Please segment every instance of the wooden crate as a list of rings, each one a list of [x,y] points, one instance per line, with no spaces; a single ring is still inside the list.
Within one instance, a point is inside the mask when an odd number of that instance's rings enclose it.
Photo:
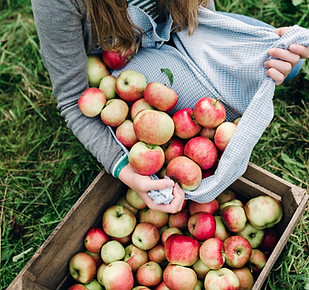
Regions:
[[[103,170],[96,178],[82,195],[76,203],[22,270],[7,289],[10,290],[16,290],[21,289],[25,290],[48,289],[66,289],[72,281],[68,271],[68,260],[77,252],[83,250],[83,240],[86,233],[92,226],[101,224],[101,220],[104,210],[115,202],[120,195],[125,193],[127,188],[118,180],[117,180]],[[277,225],[280,236],[280,240],[268,259],[267,263],[255,282],[253,289],[261,289],[276,260],[279,256],[301,217],[306,207],[309,196],[306,191],[268,172],[253,164],[249,164],[247,171],[244,175],[231,185],[231,189],[238,193],[245,199],[260,195],[269,195],[281,201],[284,212],[284,216],[281,222]]]

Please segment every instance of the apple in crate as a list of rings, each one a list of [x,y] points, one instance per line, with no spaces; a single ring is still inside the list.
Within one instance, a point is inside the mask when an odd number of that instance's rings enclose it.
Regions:
[[[233,199],[229,201],[227,201],[222,204],[220,204],[219,209],[221,215],[222,210],[226,207],[233,205],[234,206],[239,206],[243,208],[244,208],[244,206],[241,200],[240,200],[236,198],[234,199]]]
[[[123,195],[121,195],[116,202],[116,205],[121,205],[126,208],[130,211],[136,216],[139,211],[139,210],[130,205],[127,200],[125,196]]]
[[[164,246],[162,243],[158,243],[157,245],[148,251],[148,256],[149,260],[153,261],[157,263],[162,266],[165,265],[165,264],[167,261],[164,250]]]
[[[147,251],[141,249],[137,247],[133,244],[129,244],[125,249],[125,252],[124,261],[128,263],[131,267],[133,272],[135,272],[141,265],[145,264],[148,260],[148,256]]]
[[[89,55],[87,59],[88,74],[88,78],[89,86],[92,87],[98,87],[100,82],[102,78],[108,75],[110,75],[110,73],[106,66],[98,55]]]
[[[226,202],[230,201],[234,199],[236,199],[236,195],[234,191],[230,189],[227,189],[225,190],[217,196],[216,200],[218,201],[219,205],[221,205],[225,203]]]
[[[222,218],[219,214],[218,216],[215,216],[216,225],[216,229],[214,235],[214,237],[218,238],[223,241],[230,235],[222,220]]]
[[[80,110],[85,116],[90,117],[94,117],[100,114],[102,110],[106,103],[106,97],[104,93],[97,88],[87,88],[82,94],[79,98],[78,101],[78,106]]]
[[[116,86],[115,84],[116,91],[120,98],[128,102],[133,102],[142,97],[147,84],[146,77],[141,73],[137,71],[133,70],[125,70],[120,73],[116,80]]]
[[[174,113],[172,117],[173,120],[175,125],[175,135],[183,139],[189,139],[195,136],[200,132],[202,128],[200,124],[198,124],[194,116],[194,110],[191,108],[183,108]]]
[[[144,97],[147,103],[161,111],[168,111],[175,107],[176,104],[178,100],[178,96],[175,90],[166,86],[165,84],[157,82],[151,82],[149,83],[148,83],[144,91]]]
[[[205,241],[205,240],[210,238],[214,235],[216,227],[216,222],[214,217],[212,214],[204,212],[197,212],[190,217],[188,221],[188,230],[191,235],[196,239],[200,241]]]
[[[252,288],[254,284],[255,283],[253,274],[251,272],[248,267],[244,267],[242,268],[236,269],[232,269],[232,270],[237,277],[239,281],[240,285],[240,289],[247,290],[253,289]]]
[[[122,144],[128,148],[130,148],[139,141],[136,136],[134,131],[133,124],[132,120],[128,119],[126,120],[124,120],[120,125],[116,127],[115,134],[117,138]]]
[[[216,130],[214,138],[214,142],[216,146],[220,151],[224,151],[234,134],[235,131],[237,127],[237,125],[231,122],[224,122],[218,126]]]
[[[207,97],[203,97],[197,101],[194,107],[194,115],[197,122],[202,126],[208,128],[215,128],[224,122],[226,116],[226,112],[225,108],[220,101],[213,98]]]
[[[200,185],[202,178],[202,171],[199,165],[188,157],[184,156],[178,156],[170,161],[167,165],[166,170],[166,176],[167,176],[179,183],[180,186],[185,190],[191,191],[195,189]]]
[[[173,234],[182,234],[182,232],[179,228],[175,227],[168,227],[165,229],[164,230],[161,235],[161,240],[164,245],[166,241],[169,236]]]
[[[163,272],[161,266],[157,263],[153,261],[149,261],[138,268],[136,274],[136,280],[139,285],[142,285],[150,287],[154,287],[158,285],[161,281],[162,280]]]
[[[100,82],[99,84],[99,88],[105,95],[107,100],[115,98],[117,94],[116,93],[115,85],[116,83],[116,77],[111,75],[106,75],[108,76],[103,77]]]
[[[223,242],[220,239],[212,237],[204,241],[200,247],[199,252],[199,256],[202,262],[210,269],[219,269],[224,265],[225,261],[225,251]]]
[[[132,120],[134,120],[135,116],[141,111],[145,109],[154,109],[151,105],[146,102],[145,98],[141,98],[133,102],[133,103],[130,110],[130,115]]]
[[[261,229],[270,228],[272,227],[281,221],[283,215],[283,211],[280,202],[273,198],[272,196],[261,195],[254,198],[252,198],[246,203],[245,207],[245,211],[248,219],[251,224],[255,227]]]
[[[213,215],[214,214],[219,210],[219,204],[217,200],[215,199],[212,200],[212,201],[205,203],[199,203],[194,201],[190,201],[189,206],[189,210],[191,215],[192,215],[198,212],[205,212]]]
[[[118,70],[124,68],[131,59],[133,57],[134,53],[132,50],[128,50],[124,55],[121,55],[120,52],[112,50],[103,50],[102,53],[102,58],[105,65],[109,68],[114,70]]]
[[[132,233],[136,225],[136,218],[133,213],[124,207],[120,205],[113,205],[108,208],[105,211],[102,218],[102,224],[104,232],[108,235],[112,237],[121,238],[128,236]]]
[[[174,133],[174,123],[171,117],[165,112],[150,109],[146,109],[139,112],[135,117],[133,121],[134,130],[136,135],[139,140],[149,144],[162,145],[166,143],[170,140]]]
[[[205,278],[204,283],[205,290],[238,290],[240,285],[239,281],[237,277],[232,270],[224,267],[220,268],[222,269],[211,270],[207,273]]]
[[[139,212],[139,222],[149,222],[155,225],[158,229],[161,228],[168,223],[169,214],[168,213],[157,210],[156,210],[149,208],[145,208]]]
[[[103,244],[105,244],[109,239],[109,238],[101,229],[97,227],[92,227],[87,233],[84,240],[84,245],[87,250],[94,253],[99,253]]]
[[[243,207],[236,205],[231,205],[224,207],[221,211],[221,217],[223,222],[230,232],[235,233],[241,232],[245,228],[247,221],[247,219],[245,211]]]
[[[264,230],[264,236],[259,248],[260,249],[267,254],[274,249],[277,244],[279,239],[278,234],[274,229],[275,228],[268,228]]]
[[[217,128],[208,128],[202,127],[201,132],[200,130],[199,135],[209,139],[212,140],[213,140],[215,135],[216,129]]]
[[[145,209],[147,206],[146,204],[141,198],[133,189],[129,188],[128,187],[126,194],[126,199],[129,204],[135,208],[139,210]]]
[[[257,249],[252,249],[252,252],[248,263],[248,267],[254,272],[260,272],[264,267],[267,261],[267,259],[265,255],[261,250]]]
[[[264,235],[264,230],[253,227],[249,222],[247,222],[245,228],[240,232],[238,232],[238,235],[245,237],[250,243],[252,247],[253,248],[257,248],[262,242]]]
[[[97,268],[96,266],[96,262],[95,261],[91,256],[84,252],[79,252],[75,254],[74,254],[72,258],[70,259],[69,264],[69,271],[72,277],[77,281],[81,283],[87,283],[89,282],[95,277]]]
[[[100,115],[103,122],[105,124],[112,127],[116,127],[123,123],[126,119],[129,111],[129,107],[127,103],[124,101],[120,99],[111,99],[106,102],[106,103]]]
[[[108,264],[115,261],[121,260],[124,258],[125,254],[125,249],[124,247],[120,242],[115,240],[112,240],[107,242],[102,246],[101,251],[101,257],[104,263],[107,264]]]
[[[185,208],[180,211],[174,214],[170,214],[169,216],[168,225],[170,227],[175,227],[180,229],[181,230],[186,229],[187,227],[188,221],[190,217],[190,213],[188,209],[186,208]]]
[[[198,279],[204,280],[204,279],[206,275],[210,270],[210,268],[204,264],[200,257],[192,266],[192,269],[196,272]]]
[[[97,281],[98,280],[94,278],[91,282],[84,284],[82,284],[86,286],[86,289],[91,290],[104,290],[103,286]]]
[[[173,136],[168,142],[168,143],[164,145],[163,149],[164,149],[166,163],[167,163],[174,158],[179,156],[183,156],[184,154],[185,140]]]
[[[142,175],[150,175],[155,173],[159,171],[163,166],[165,161],[165,157],[163,149],[158,145],[153,145],[145,143],[146,142],[139,141],[130,148],[128,159],[129,157],[129,163],[134,170],[138,173]]]
[[[75,284],[69,287],[68,290],[88,290],[88,288],[82,284],[78,283],[79,284]]]
[[[150,223],[146,222],[142,222],[137,224],[132,234],[132,243],[137,247],[143,250],[149,250],[155,246],[156,246],[160,239],[160,234],[158,228],[154,225]]]

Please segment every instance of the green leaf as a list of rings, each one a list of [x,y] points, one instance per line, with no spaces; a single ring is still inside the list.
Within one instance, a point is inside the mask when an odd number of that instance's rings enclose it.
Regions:
[[[168,76],[171,86],[172,86],[174,81],[173,74],[170,70],[171,69],[165,68],[161,68],[161,72],[163,72]]]
[[[296,6],[300,5],[305,2],[304,1],[304,0],[292,0],[293,5]]]

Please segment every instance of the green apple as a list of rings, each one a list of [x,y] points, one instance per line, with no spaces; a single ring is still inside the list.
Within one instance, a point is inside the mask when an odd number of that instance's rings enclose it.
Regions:
[[[252,248],[257,248],[261,243],[263,239],[264,235],[264,230],[262,229],[258,229],[253,226],[248,222],[247,222],[245,227],[242,231],[237,234],[244,237],[251,243]]]

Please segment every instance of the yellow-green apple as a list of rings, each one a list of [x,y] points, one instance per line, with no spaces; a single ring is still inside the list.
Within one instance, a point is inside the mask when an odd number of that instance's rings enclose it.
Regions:
[[[193,290],[197,282],[197,275],[193,269],[189,267],[185,267],[180,265],[170,264],[168,265],[167,265],[163,272],[163,280],[168,288],[168,289],[187,290]]]
[[[103,62],[101,58],[97,55],[89,55],[87,61],[88,59],[88,65],[87,63],[88,69],[88,78],[89,86],[92,87],[98,87],[100,82],[102,78],[110,74],[110,73],[106,66]]]
[[[176,104],[178,100],[178,95],[174,89],[170,88],[164,84],[159,82],[154,81],[147,84],[143,95],[147,103],[161,111],[168,111],[175,107]]]
[[[100,82],[99,84],[99,88],[105,95],[107,100],[115,98],[117,96],[115,88],[116,78],[116,77],[112,75],[108,75],[104,77],[103,77]]]
[[[150,223],[146,222],[142,222],[137,224],[132,234],[132,243],[137,247],[143,250],[149,250],[155,246],[159,242],[160,238],[160,234],[158,228],[154,225]]]
[[[200,130],[199,135],[209,139],[212,140],[214,139],[215,131],[216,133],[216,128],[210,128],[202,127],[201,132]]]
[[[180,211],[176,213],[172,214],[169,215],[168,226],[171,227],[175,227],[181,229],[179,230],[183,230],[187,229],[187,227],[188,221],[190,217],[190,213],[188,209],[186,208],[185,208]]]
[[[142,210],[140,209],[144,209],[148,206],[146,204],[138,194],[133,189],[129,188],[128,187],[126,194],[126,198],[129,204],[137,209]]]
[[[132,58],[134,54],[133,50],[130,49],[123,55],[122,56],[120,52],[113,50],[102,50],[102,59],[106,66],[111,69],[116,70],[118,70],[124,68],[131,59]]]
[[[154,224],[158,229],[162,227],[168,223],[169,214],[165,212],[148,208],[144,208],[146,209],[142,209],[139,213],[139,222],[148,222]]]
[[[171,117],[165,112],[160,111],[151,109],[144,109],[138,113],[135,117],[133,121],[134,130],[136,135],[139,140],[149,144],[162,145],[166,143],[170,140],[174,133],[174,123]]]
[[[103,245],[101,249],[101,257],[104,263],[107,264],[108,264],[115,261],[121,260],[124,258],[125,254],[125,249],[123,245],[119,242],[115,240],[110,240]]]
[[[241,268],[245,266],[249,260],[252,252],[252,248],[251,245],[247,239],[241,236],[237,235],[233,235],[229,237],[222,243],[224,243],[225,253],[225,261],[227,265],[233,268]]]
[[[199,203],[194,201],[190,201],[189,206],[190,215],[192,215],[198,212],[204,212],[209,213],[213,215],[219,210],[219,204],[217,200],[215,199],[212,200],[212,201],[205,203]]]
[[[243,207],[236,205],[231,205],[224,207],[221,211],[221,217],[223,222],[230,232],[235,233],[241,232],[245,227],[247,222],[247,219],[245,211]]]
[[[279,201],[274,198],[270,196],[265,195],[261,195],[248,200],[245,206],[245,211],[248,219],[251,224],[255,227],[261,229],[270,228],[272,227],[281,221],[283,214],[283,210],[281,205]]]
[[[128,236],[132,233],[136,225],[136,218],[134,214],[130,211],[124,207],[120,205],[112,205],[106,209],[103,215],[102,220],[102,225],[104,232],[108,235],[112,237],[121,238]]]
[[[145,89],[147,84],[146,77],[141,73],[137,71],[133,70],[126,70],[121,72],[118,76],[116,80],[116,86],[115,84],[116,91],[120,98],[128,102],[133,102],[137,100],[138,99],[143,97],[143,93]]]
[[[259,249],[263,251],[264,253],[268,254],[275,248],[277,244],[279,239],[278,234],[275,230],[274,228],[268,228],[264,230],[264,236],[262,241],[259,247]]]
[[[85,116],[90,117],[94,117],[100,114],[102,110],[106,103],[106,97],[104,93],[97,88],[87,88],[82,94],[79,98],[78,101],[78,105],[80,110]]]
[[[163,147],[163,149],[165,153],[165,159],[166,163],[167,163],[174,158],[178,156],[183,156],[184,154],[185,140],[179,138],[175,136],[173,136]]]
[[[252,249],[252,252],[248,262],[248,267],[254,272],[260,272],[264,267],[267,261],[267,257],[266,256],[261,250],[257,249]]]
[[[236,195],[234,191],[230,189],[227,189],[225,190],[216,197],[218,198],[216,198],[219,203],[219,205],[220,205],[226,202],[230,201],[234,199],[236,199]]]
[[[157,286],[162,280],[163,272],[161,266],[157,263],[153,261],[149,261],[139,267],[136,272],[136,280],[139,285],[143,285],[151,287]]]
[[[194,288],[194,290],[203,290],[204,289],[204,285],[203,281],[199,280],[198,280]]]
[[[145,101],[145,98],[141,98],[133,102],[133,103],[130,110],[130,115],[132,120],[134,120],[135,116],[141,111],[145,109],[155,109],[152,106]]]
[[[239,281],[240,285],[239,290],[251,290],[254,284],[255,283],[253,274],[251,272],[248,267],[245,267],[237,269],[232,269],[232,270],[237,277]]]
[[[132,120],[128,119],[126,120],[118,126],[116,127],[115,134],[118,140],[125,146],[129,149],[135,144],[139,141],[135,134]]]
[[[194,115],[197,122],[202,126],[208,128],[215,128],[224,122],[226,116],[226,112],[225,108],[221,102],[220,101],[213,98],[207,97],[203,97],[197,101],[194,107]]]
[[[169,290],[171,289],[167,287],[165,282],[164,281],[163,279],[159,284],[160,285],[158,285],[153,289],[158,290]]]
[[[161,169],[165,161],[165,157],[163,149],[158,145],[154,145],[139,141],[130,148],[129,155],[129,163],[134,170],[138,173],[142,175],[150,175],[155,173]]]
[[[137,286],[131,289],[134,290],[152,290],[146,286],[138,285],[140,286]]]
[[[199,253],[200,243],[194,238],[190,236],[186,236],[181,234],[171,234],[166,240],[164,244],[164,248],[165,254],[167,259],[170,263],[185,266],[191,266],[197,261],[199,257]]]
[[[199,256],[201,260],[205,265],[211,269],[219,269],[224,265],[225,261],[225,255],[224,242],[217,238],[212,237],[214,238],[209,238],[202,243],[199,250]]]
[[[167,261],[164,250],[164,246],[162,243],[158,243],[157,245],[148,251],[148,257],[150,261],[154,261],[157,263],[161,266],[165,266],[167,262]]]
[[[199,133],[202,128],[196,121],[194,116],[194,112],[192,108],[184,108],[175,112],[172,117],[173,120],[175,125],[175,135],[183,139],[189,139],[195,136]]]
[[[210,238],[214,235],[216,227],[216,222],[214,217],[212,214],[204,212],[198,212],[192,215],[191,215],[188,221],[188,230],[191,235],[196,239],[200,241],[205,241],[205,240]]]
[[[102,275],[103,277],[104,286],[106,290],[114,290],[118,289],[125,290],[130,290],[133,288],[134,282],[134,278],[132,270],[129,264],[124,261],[116,261],[107,265],[103,271]]]
[[[85,250],[86,253],[92,257],[93,257],[94,261],[95,260],[97,268],[102,265],[103,261],[101,257],[101,255],[100,251],[96,253],[88,251],[89,250]]]
[[[161,240],[164,245],[166,241],[169,236],[173,234],[182,234],[182,232],[179,228],[175,227],[168,227],[162,232],[161,236]]]
[[[100,116],[103,123],[107,125],[112,127],[116,127],[123,123],[126,120],[129,110],[128,104],[124,101],[120,99],[111,99],[106,102],[106,103],[104,107],[101,112]]]
[[[102,264],[97,268],[96,277],[97,281],[103,286],[104,286],[103,276],[103,272],[107,265],[103,263],[104,264]]]
[[[104,290],[103,286],[100,284],[96,278],[93,279],[93,280],[88,283],[84,284],[88,290]]]
[[[241,117],[239,117],[234,120],[233,121],[234,124],[238,125],[238,124],[241,119]]]
[[[96,269],[96,264],[95,260],[91,256],[84,252],[79,252],[75,254],[71,258],[69,262],[69,271],[72,277],[78,282],[83,283],[87,283],[89,282],[95,277],[97,268]]]
[[[214,238],[215,237],[223,241],[230,235],[222,220],[222,218],[219,214],[218,216],[215,216],[216,225],[216,229],[214,234]]]
[[[147,251],[141,249],[137,247],[133,244],[129,244],[125,249],[125,253],[124,260],[125,261],[131,266],[133,272],[135,272],[141,265],[145,264],[148,260],[148,256]]]
[[[184,148],[184,154],[193,160],[200,166],[202,170],[210,169],[211,168],[216,164],[218,156],[218,152],[216,147],[214,143],[209,139],[201,136],[197,136],[188,140]]]
[[[240,200],[236,198],[234,199],[233,199],[229,201],[223,202],[225,203],[220,204],[219,208],[220,214],[221,212],[225,207],[233,205],[239,206],[244,208],[244,206],[241,200]]]
[[[262,229],[258,229],[254,227],[248,222],[247,221],[245,228],[241,231],[237,233],[237,234],[246,238],[250,243],[253,249],[254,248],[258,248],[261,243],[263,239],[264,234],[264,230]]]
[[[199,165],[187,156],[178,156],[173,159],[167,164],[166,171],[166,175],[172,179],[180,185],[183,189],[191,191],[196,189],[200,185],[202,178],[202,171]]]
[[[196,272],[198,279],[204,280],[205,277],[208,272],[209,272],[210,268],[204,264],[200,257],[192,266],[192,269]]]
[[[214,142],[216,146],[220,151],[224,151],[230,141],[233,136],[236,129],[237,125],[231,122],[226,122],[228,121],[221,123],[216,129],[215,135],[214,138]]]
[[[84,239],[84,245],[87,250],[94,253],[99,253],[103,244],[107,242],[109,239],[109,237],[98,227],[92,227],[87,233]]]
[[[79,284],[75,284],[69,287],[68,290],[88,290],[88,289],[85,285],[78,283]]]
[[[207,273],[205,278],[204,283],[205,290],[239,290],[239,286],[240,284],[237,277],[232,270],[225,267],[220,268],[222,269],[211,270]]]
[[[116,205],[121,205],[129,210],[136,216],[138,214],[139,210],[129,204],[125,196],[123,195],[116,201]]]

